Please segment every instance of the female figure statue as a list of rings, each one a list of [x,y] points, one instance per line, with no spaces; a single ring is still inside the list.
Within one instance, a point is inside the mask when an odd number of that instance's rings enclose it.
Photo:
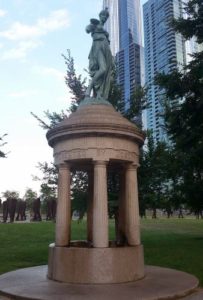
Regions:
[[[99,100],[107,100],[110,88],[111,81],[111,77],[113,62],[112,56],[109,44],[109,35],[106,30],[102,27],[109,17],[109,13],[107,8],[101,11],[99,15],[99,20],[95,19],[91,19],[89,24],[86,28],[86,32],[91,34],[93,41],[89,56],[89,69],[90,75],[92,79],[88,88],[85,95],[90,97],[91,92],[93,89],[93,97]]]

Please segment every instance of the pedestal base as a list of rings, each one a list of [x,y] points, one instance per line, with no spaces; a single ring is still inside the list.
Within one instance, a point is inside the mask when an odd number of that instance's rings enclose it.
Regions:
[[[48,277],[50,279],[62,282],[70,283],[93,284],[121,283],[135,281],[144,277],[144,264],[143,249],[142,245],[130,247],[113,247],[105,248],[71,247],[56,247],[53,243],[49,247]]]
[[[142,300],[177,299],[193,292],[198,284],[198,279],[189,274],[182,272],[170,269],[155,267],[146,267],[144,279],[132,283],[118,284],[87,285],[61,283],[47,279],[47,266],[36,267],[23,269],[7,273],[0,276],[0,300],[2,295],[4,300],[60,300],[111,300],[124,300],[128,299],[135,300]],[[193,299],[191,295],[188,299]],[[202,299],[200,295],[200,298],[193,298],[196,299]]]

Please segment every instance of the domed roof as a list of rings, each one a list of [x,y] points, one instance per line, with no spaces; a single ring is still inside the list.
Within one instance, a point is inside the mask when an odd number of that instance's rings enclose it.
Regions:
[[[111,135],[109,136],[117,135],[136,140],[137,144],[143,144],[144,140],[144,136],[141,130],[134,124],[129,121],[125,118],[110,105],[98,104],[88,104],[90,105],[79,106],[76,112],[72,113],[69,117],[60,122],[56,127],[52,129],[47,132],[47,138],[50,146],[53,146],[58,140],[65,139],[73,138],[77,136],[92,136]]]

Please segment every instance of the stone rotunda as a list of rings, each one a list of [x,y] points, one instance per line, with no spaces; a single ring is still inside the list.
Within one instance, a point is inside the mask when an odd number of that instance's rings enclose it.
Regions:
[[[123,300],[130,299],[135,300],[139,299],[148,300],[179,299],[186,296],[186,300],[202,299],[202,293],[197,291],[198,279],[192,275],[175,270],[151,266],[144,266],[143,250],[140,240],[138,197],[137,186],[137,168],[139,164],[139,146],[144,142],[144,136],[134,125],[125,119],[107,102],[92,100],[82,104],[73,114],[47,133],[48,143],[53,147],[55,163],[59,168],[58,196],[55,243],[49,246],[48,272],[46,266],[40,266],[16,270],[0,275],[0,299],[11,300],[17,299],[22,300],[54,300],[58,299],[65,300]],[[76,170],[80,170],[88,173],[88,188],[89,192],[87,218],[87,236],[86,241],[71,241],[71,173]],[[120,178],[118,204],[118,221],[116,241],[109,241],[108,232],[107,175],[110,170]]]
[[[123,117],[107,102],[90,101],[86,104],[81,104],[77,110],[53,129],[48,131],[47,136],[49,144],[54,150],[54,160],[59,169],[58,196],[55,244],[51,244],[49,248],[48,278],[62,282],[75,283],[117,283],[134,281],[144,277],[144,266],[143,249],[140,242],[139,209],[137,183],[137,169],[139,165],[139,147],[144,143],[144,135],[135,125]],[[88,199],[87,222],[87,241],[71,241],[71,195],[70,191],[71,175],[73,171],[85,171],[88,175]],[[112,170],[118,174],[120,179],[118,206],[118,230],[117,239],[114,243],[109,241],[108,222],[107,172]]]

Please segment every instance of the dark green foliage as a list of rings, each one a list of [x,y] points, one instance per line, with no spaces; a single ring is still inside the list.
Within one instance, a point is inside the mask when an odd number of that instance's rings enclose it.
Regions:
[[[109,94],[108,101],[112,104],[114,108],[122,114],[126,113],[125,112],[125,103],[123,99],[122,98],[122,91],[118,84],[117,83],[117,66],[115,63],[114,66],[112,74],[112,79],[111,86]]]
[[[177,32],[181,33],[186,39],[191,39],[194,35],[197,39],[197,41],[200,45],[203,41],[203,4],[202,0],[190,0],[189,2],[185,4],[184,9],[187,16],[188,16],[187,19],[180,18],[176,20],[173,21],[174,28],[175,28]]]
[[[197,213],[203,210],[203,160],[203,51],[192,54],[192,60],[184,67],[183,71],[176,70],[167,75],[161,73],[157,76],[156,81],[161,88],[165,90],[165,114],[166,128],[174,146],[174,148],[181,162],[180,186],[183,197],[191,209]],[[174,21],[174,29],[183,34],[187,39],[193,37],[200,43],[203,42],[203,2],[198,0],[190,0],[184,9],[189,15],[188,19],[179,19]]]
[[[142,111],[148,108],[147,100],[146,95],[147,97],[147,91],[148,91],[147,87],[137,86],[139,87],[136,87],[130,99],[129,103],[129,107],[123,114],[127,119],[134,123],[135,123],[141,130],[143,126],[142,121]]]
[[[25,193],[24,197],[23,197],[26,202],[26,208],[30,210],[32,210],[33,206],[33,202],[37,197],[37,193],[30,188],[27,188]]]
[[[185,67],[185,71],[183,74],[177,70],[172,73],[167,75],[161,74],[157,77],[157,82],[160,86],[160,87],[165,89],[167,98],[166,103],[166,112],[165,117],[167,129],[169,134],[172,138],[178,148],[192,150],[194,146],[199,148],[197,150],[200,155],[203,149],[203,142],[202,138],[203,132],[203,65],[203,52],[196,54],[194,59]]]
[[[68,109],[65,113],[63,110],[59,113],[54,112],[50,113],[48,110],[44,112],[44,113],[47,119],[48,118],[50,122],[50,128],[53,128],[54,127],[60,122],[66,118],[67,118],[67,115]]]
[[[119,196],[120,188],[120,176],[118,171],[113,170],[108,172],[107,182],[108,196],[108,207],[109,217],[111,218],[115,217],[118,211]]]
[[[46,162],[42,163],[38,163],[37,169],[38,168],[41,172],[42,170],[43,176],[43,181],[51,186],[52,186],[53,191],[54,193],[57,185],[58,177],[58,173],[57,169],[53,163],[50,164],[50,165]]]
[[[42,162],[44,163],[38,163],[37,169],[38,168],[42,173],[42,178],[39,178],[35,177],[35,180],[39,180],[42,182],[40,191],[42,198],[44,201],[48,201],[51,198],[55,198],[56,196],[56,192],[58,180],[58,171],[54,164],[53,163],[49,164],[46,162]]]
[[[3,191],[2,195],[5,199],[12,198],[19,199],[19,192],[15,191],[8,190],[4,192]]]
[[[37,115],[32,112],[31,111],[31,115],[39,122],[40,127],[41,127],[46,130],[48,130],[54,127],[60,122],[64,119],[68,117],[68,111],[67,109],[67,113],[62,110],[60,113],[52,112],[52,113],[47,110],[47,111],[44,112],[45,117],[49,119],[50,124],[48,124],[43,120],[37,116]]]
[[[85,87],[86,79],[82,79],[82,75],[77,75],[76,72],[74,64],[74,60],[72,56],[71,55],[69,48],[67,51],[67,56],[63,55],[62,55],[65,61],[65,62],[67,69],[65,78],[65,82],[69,89],[71,94],[72,94],[72,99],[71,104],[69,110],[70,112],[74,112],[77,108],[80,102],[84,99],[85,95],[86,85]]]
[[[81,220],[84,216],[87,210],[88,192],[88,177],[86,172],[82,172],[76,171],[73,175],[72,173],[71,188],[71,206],[72,212],[76,210],[79,214],[79,219]]]
[[[168,166],[170,162],[170,154],[168,146],[163,142],[158,142],[155,144],[151,133],[147,131],[147,149],[142,149],[140,157],[140,167],[138,170],[139,194],[140,206],[140,212],[141,216],[145,216],[145,209],[152,209],[153,213],[153,218],[156,218],[156,209],[161,208],[165,209],[169,208],[169,201],[167,201],[167,197],[171,188],[170,177],[169,173]],[[172,208],[170,203],[170,209]]]

